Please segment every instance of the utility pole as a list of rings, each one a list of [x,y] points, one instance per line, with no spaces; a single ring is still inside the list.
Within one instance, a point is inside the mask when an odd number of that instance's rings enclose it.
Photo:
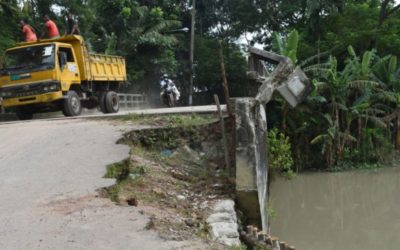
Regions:
[[[189,89],[189,106],[192,106],[193,104],[193,87],[194,69],[194,49],[195,29],[195,19],[196,11],[195,7],[196,3],[196,0],[192,0],[191,15],[191,27],[190,46],[190,70]]]

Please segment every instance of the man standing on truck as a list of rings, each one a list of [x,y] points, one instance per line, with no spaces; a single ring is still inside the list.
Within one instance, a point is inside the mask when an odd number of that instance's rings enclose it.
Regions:
[[[43,29],[41,37],[43,38],[47,30],[47,37],[51,39],[57,38],[60,37],[59,31],[56,24],[51,20],[47,14],[43,16],[43,19],[45,23],[45,29]]]
[[[80,35],[80,32],[77,21],[75,20],[73,14],[70,12],[68,12],[67,17],[67,21],[66,26],[65,35]]]
[[[28,24],[26,20],[22,20],[21,19],[20,24],[22,28],[22,32],[24,36],[24,40],[27,42],[30,42],[37,41],[37,38],[36,33],[34,29],[31,25]]]

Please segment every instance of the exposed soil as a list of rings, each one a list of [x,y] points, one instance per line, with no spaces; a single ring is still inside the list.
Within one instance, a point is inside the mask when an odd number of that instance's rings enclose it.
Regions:
[[[209,213],[209,209],[215,200],[228,197],[232,192],[233,186],[229,183],[229,179],[224,168],[224,158],[220,132],[218,123],[203,124],[205,119],[194,118],[202,125],[194,125],[193,121],[181,120],[190,118],[178,118],[180,127],[170,122],[163,128],[133,131],[126,134],[120,141],[131,146],[131,157],[122,162],[114,164],[108,166],[106,177],[117,179],[117,184],[101,190],[101,194],[110,198],[117,203],[123,206],[137,206],[141,212],[151,218],[146,228],[158,232],[161,238],[179,241],[200,238],[209,243],[211,249],[231,249],[212,242],[208,238],[208,229],[205,221]],[[165,120],[153,120],[155,126],[165,125]]]

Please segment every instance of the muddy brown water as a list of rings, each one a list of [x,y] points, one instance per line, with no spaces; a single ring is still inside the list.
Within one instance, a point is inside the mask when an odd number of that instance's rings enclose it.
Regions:
[[[271,234],[295,246],[297,250],[354,250],[377,249],[400,249],[400,167],[375,170],[335,173],[316,173],[299,175],[292,180],[276,179],[271,185],[271,196],[272,206],[277,214],[271,223]]]

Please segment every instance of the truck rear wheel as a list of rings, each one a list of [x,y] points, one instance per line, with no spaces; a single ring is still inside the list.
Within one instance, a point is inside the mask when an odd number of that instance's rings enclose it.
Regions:
[[[119,102],[119,98],[117,93],[113,91],[108,91],[106,92],[102,92],[99,97],[99,105],[101,112],[105,113],[116,113],[118,112],[120,107]]]
[[[23,107],[17,107],[16,112],[16,114],[19,120],[31,120],[33,117],[33,112],[32,112],[29,110]]]
[[[107,94],[107,92],[101,92],[99,95],[99,107],[101,112],[105,114],[108,113],[107,111],[105,102],[105,98]]]
[[[68,91],[66,99],[64,99],[63,108],[63,113],[64,115],[69,117],[72,116],[76,116],[80,115],[82,111],[82,107],[80,99],[78,95],[75,91],[71,90],[72,91]]]
[[[107,113],[116,113],[118,112],[120,107],[119,102],[119,98],[116,92],[112,91],[110,91],[106,93],[105,98],[105,107],[107,111]]]

